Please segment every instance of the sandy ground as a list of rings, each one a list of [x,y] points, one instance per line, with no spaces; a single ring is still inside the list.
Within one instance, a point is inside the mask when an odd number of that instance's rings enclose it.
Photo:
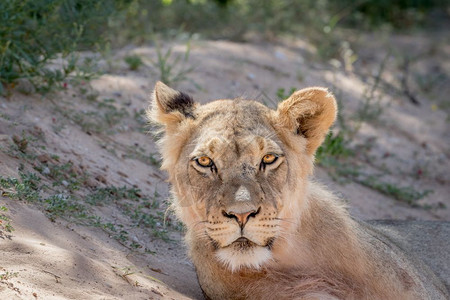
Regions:
[[[374,94],[383,110],[376,120],[364,122],[350,143],[356,145],[371,145],[353,156],[366,174],[375,174],[393,185],[420,191],[432,190],[414,207],[355,182],[341,183],[332,179],[329,169],[317,168],[316,179],[326,184],[348,202],[352,215],[365,219],[399,219],[450,220],[450,189],[448,171],[450,167],[450,143],[448,95],[450,91],[450,46],[448,34],[434,36],[403,36],[389,37],[380,42],[378,38],[366,35],[360,38],[357,62],[347,71],[340,61],[316,62],[314,48],[300,40],[285,40],[276,45],[260,44],[241,44],[224,41],[194,41],[186,67],[194,67],[185,81],[175,83],[177,88],[190,94],[201,103],[220,98],[244,97],[259,100],[271,107],[276,107],[278,89],[302,88],[315,85],[330,87],[342,105],[342,116],[349,119],[356,114],[366,94],[374,85],[374,80],[382,62],[390,52],[379,85]],[[147,107],[150,94],[159,72],[148,62],[157,55],[153,47],[128,47],[97,63],[107,72],[89,84],[83,82],[69,83],[61,92],[45,97],[14,92],[9,98],[0,97],[0,176],[5,177],[19,177],[19,169],[34,171],[39,163],[48,164],[46,156],[57,155],[56,163],[69,163],[89,175],[75,193],[82,199],[95,189],[108,186],[126,186],[139,188],[144,195],[160,194],[156,200],[162,203],[170,196],[165,174],[158,169],[157,164],[142,159],[143,154],[153,158],[157,151],[154,140],[145,130],[151,130],[142,123],[142,110]],[[10,209],[4,214],[10,217],[14,232],[0,235],[0,294],[2,299],[202,299],[194,269],[186,256],[181,232],[174,227],[166,228],[171,241],[164,241],[154,235],[150,229],[137,226],[124,211],[125,204],[119,201],[89,207],[100,220],[120,226],[128,232],[127,241],[119,240],[100,227],[82,225],[70,216],[50,218],[39,204],[9,198],[3,188],[0,203]],[[411,58],[408,86],[421,105],[413,105],[402,87],[401,59],[406,51]],[[105,123],[105,116],[92,113],[104,109],[99,103],[109,103],[126,114]],[[143,56],[145,64],[136,71],[130,71],[122,58],[131,54]],[[21,154],[15,148],[14,136],[27,137],[29,143]],[[429,86],[420,86],[418,78],[425,80],[433,74],[444,74]],[[175,53],[185,53],[184,43],[171,44]],[[80,120],[80,116],[90,116],[95,125]],[[42,172],[42,182],[51,185],[51,180]],[[159,230],[164,226],[158,223],[151,230]],[[42,192],[43,198],[53,191],[49,189]],[[164,213],[165,204],[154,210]],[[138,248],[130,247],[132,243],[139,244]],[[31,153],[39,158],[25,156]]]

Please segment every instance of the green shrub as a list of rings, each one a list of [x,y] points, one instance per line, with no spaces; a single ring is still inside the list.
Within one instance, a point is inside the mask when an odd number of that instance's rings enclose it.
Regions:
[[[115,11],[115,1],[111,0],[90,1],[86,0],[1,0],[0,6],[0,93],[4,92],[3,88],[12,88],[16,80],[20,78],[27,79],[38,88],[42,87],[47,90],[63,80],[76,69],[76,60],[74,55],[62,69],[48,68],[48,62],[59,54],[64,58],[70,55],[76,50],[89,48],[96,44],[101,43],[100,34],[106,27],[107,17]]]
[[[351,154],[352,151],[348,148],[348,142],[341,133],[335,133],[331,131],[327,135],[324,141],[321,146],[317,150],[315,158],[317,162],[321,163],[329,157],[339,158],[340,157],[346,157]]]
[[[4,231],[10,233],[13,231],[14,231],[14,229],[10,222],[12,220],[8,216],[2,213],[1,212],[5,212],[8,210],[5,206],[1,205],[0,204],[0,238],[1,238],[5,235],[4,232]]]
[[[435,8],[445,10],[449,2],[442,0],[368,0],[364,1],[345,0],[337,2],[342,7],[351,7],[352,9],[346,20],[348,25],[357,26],[363,25],[367,27],[376,27],[384,23],[389,24],[397,28],[407,28],[421,23],[426,20],[426,16],[429,11]]]
[[[134,55],[130,55],[132,56],[126,56],[124,59],[124,60],[127,64],[130,70],[135,70],[139,69],[140,66],[143,65],[143,62],[140,56]]]
[[[271,39],[281,33],[292,33],[305,37],[318,46],[319,56],[330,57],[337,55],[340,46],[334,29],[338,26],[377,26],[386,22],[396,27],[405,27],[412,26],[425,18],[427,12],[433,9],[443,12],[447,9],[447,2],[442,0],[369,0],[355,1],[349,0],[337,1],[325,0],[321,1],[311,0],[96,0],[0,0],[0,94],[4,94],[4,88],[11,89],[18,79],[25,78],[41,91],[49,91],[77,70],[77,57],[73,51],[89,49],[99,50],[107,41],[113,46],[154,41],[156,33],[171,37],[185,31],[190,34],[199,33],[208,38],[224,38],[236,40],[244,40],[252,33],[262,34]],[[49,67],[48,62],[59,55],[64,58],[70,57],[62,67]],[[131,61],[130,68],[138,67],[138,61]]]

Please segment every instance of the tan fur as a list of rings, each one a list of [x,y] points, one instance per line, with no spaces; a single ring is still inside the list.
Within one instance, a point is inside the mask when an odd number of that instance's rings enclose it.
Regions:
[[[178,217],[187,227],[186,240],[191,258],[196,268],[200,285],[208,298],[215,299],[445,299],[448,295],[442,286],[430,284],[427,280],[437,281],[432,273],[421,274],[409,261],[399,248],[384,241],[366,225],[352,219],[340,201],[323,187],[310,180],[313,169],[314,154],[336,117],[336,100],[325,88],[310,88],[296,92],[274,111],[256,102],[248,100],[218,100],[201,106],[192,102],[177,103],[180,94],[159,82],[155,88],[152,105],[148,112],[149,119],[162,126],[164,134],[160,142],[164,170],[168,171],[173,189],[173,207]],[[214,167],[205,168],[194,162],[198,156],[207,156],[214,161]],[[234,214],[253,212],[244,227],[240,227]],[[261,158],[268,153],[279,155],[278,159],[271,165],[261,165]],[[252,242],[244,243],[235,241],[241,236]]]

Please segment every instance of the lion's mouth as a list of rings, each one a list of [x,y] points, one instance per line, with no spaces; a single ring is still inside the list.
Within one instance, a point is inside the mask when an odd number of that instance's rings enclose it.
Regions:
[[[257,244],[244,237],[239,237],[239,238],[235,240],[232,244],[235,248],[237,248],[241,250],[246,250],[255,246],[257,246]]]
[[[240,250],[245,250],[250,249],[250,248],[259,246],[268,248],[270,250],[272,249],[275,238],[269,238],[266,243],[267,244],[261,245],[260,245],[252,241],[245,237],[241,236],[231,243],[230,246],[231,246]]]
[[[233,242],[235,243],[244,243],[251,242],[248,238],[244,237],[240,237]]]

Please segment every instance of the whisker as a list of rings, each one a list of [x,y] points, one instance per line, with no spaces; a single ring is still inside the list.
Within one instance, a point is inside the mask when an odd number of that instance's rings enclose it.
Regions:
[[[210,222],[207,220],[203,220],[205,221],[200,221],[196,222],[193,226],[193,229],[199,225],[200,225]]]
[[[288,219],[278,218],[273,218],[276,220],[289,223],[294,224],[298,224],[298,223],[291,221],[286,220]]]

